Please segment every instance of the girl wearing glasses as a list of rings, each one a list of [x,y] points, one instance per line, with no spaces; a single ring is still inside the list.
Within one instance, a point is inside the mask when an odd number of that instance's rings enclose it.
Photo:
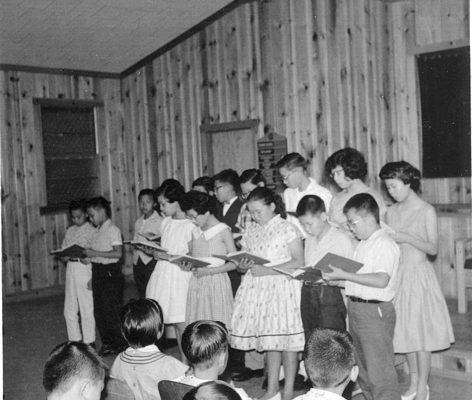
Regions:
[[[363,193],[367,193],[373,196],[379,206],[380,218],[383,221],[386,210],[386,207],[381,195],[364,183],[367,173],[367,164],[362,153],[353,148],[344,148],[332,154],[327,160],[325,164],[325,172],[336,185],[339,190],[333,197],[328,212],[329,221],[339,228],[344,229],[352,238],[352,235],[346,223],[346,217],[343,211],[343,207],[350,198],[356,194]]]
[[[242,200],[245,201],[249,195],[255,188],[260,187],[265,187],[266,181],[261,171],[257,169],[249,169],[242,172],[240,176],[241,196]],[[243,232],[250,224],[254,223],[246,204],[244,204],[241,209],[241,211],[238,218],[237,227]]]

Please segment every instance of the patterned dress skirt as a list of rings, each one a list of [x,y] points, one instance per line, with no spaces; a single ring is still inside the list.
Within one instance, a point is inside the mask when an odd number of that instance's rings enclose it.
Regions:
[[[231,346],[239,350],[276,351],[303,351],[305,340],[300,311],[301,283],[296,280],[288,279],[284,276],[272,276],[254,277],[249,271],[244,277],[241,285],[236,295],[231,324],[230,336]]]

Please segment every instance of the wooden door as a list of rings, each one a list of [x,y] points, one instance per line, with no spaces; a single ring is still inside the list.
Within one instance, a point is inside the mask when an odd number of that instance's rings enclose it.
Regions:
[[[205,140],[203,148],[203,158],[204,174],[213,175],[224,169],[230,168],[235,170],[239,173],[249,168],[257,168],[257,120],[251,120],[247,121],[240,121],[228,123],[222,123],[202,126],[202,133]]]

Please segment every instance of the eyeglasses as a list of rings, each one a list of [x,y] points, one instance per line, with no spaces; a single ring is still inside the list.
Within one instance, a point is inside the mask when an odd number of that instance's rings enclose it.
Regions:
[[[340,173],[344,173],[344,169],[343,168],[339,168],[341,169],[333,170],[332,171],[329,176],[332,178],[337,177],[335,176],[342,174]]]
[[[291,175],[297,171],[295,169],[291,171],[286,175],[285,176],[281,175],[281,177],[283,181],[287,181],[290,176]]]
[[[361,220],[362,219],[358,219],[354,221],[349,221],[349,219],[346,223],[346,225],[351,228],[355,227],[355,225],[357,225]]]

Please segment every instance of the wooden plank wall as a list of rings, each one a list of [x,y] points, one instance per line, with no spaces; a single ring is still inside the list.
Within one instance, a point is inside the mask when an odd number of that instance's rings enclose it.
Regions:
[[[64,283],[64,269],[59,262],[49,255],[50,250],[59,247],[69,223],[66,213],[40,215],[40,206],[46,205],[44,166],[42,142],[34,123],[33,98],[93,99],[104,101],[104,107],[97,115],[97,133],[101,167],[101,178],[103,195],[112,201],[114,222],[122,229],[125,236],[129,235],[130,223],[136,217],[135,204],[130,207],[128,195],[129,191],[123,138],[120,84],[119,79],[109,79],[53,74],[8,71],[0,71],[2,169],[2,204],[3,282],[4,293],[8,295],[23,291],[56,286]]]
[[[39,206],[44,199],[41,183],[42,175],[39,137],[34,136],[31,98],[36,97],[103,99],[106,109],[99,121],[101,157],[105,195],[112,198],[116,223],[127,238],[131,233],[137,210],[136,195],[144,187],[156,187],[164,178],[175,177],[189,187],[193,179],[207,172],[208,158],[199,128],[203,124],[253,119],[260,120],[258,133],[274,132],[287,136],[289,151],[298,151],[312,160],[310,174],[321,180],[324,161],[333,152],[345,146],[353,146],[364,152],[369,163],[370,183],[378,187],[377,172],[385,162],[405,159],[419,166],[421,158],[421,136],[415,63],[415,53],[468,43],[468,0],[409,0],[394,2],[374,0],[271,0],[250,2],[240,6],[121,80],[14,72],[1,72],[2,128],[8,135],[2,135],[3,226],[13,226],[14,235],[4,235],[6,288],[8,293],[53,285],[63,280],[59,269],[50,262],[47,251],[58,243],[66,226],[66,216],[60,215],[43,217],[39,215]],[[470,178],[427,180],[424,186],[424,197],[431,202],[470,202]]]
[[[391,15],[389,22],[389,28],[392,33],[389,39],[389,44],[391,55],[390,84],[392,96],[391,101],[392,113],[392,130],[398,137],[398,153],[400,157],[417,165],[421,165],[421,122],[415,56],[420,53],[440,50],[458,46],[464,46],[469,45],[469,2],[465,0],[417,0],[398,2],[390,5]],[[423,197],[433,203],[471,203],[471,182],[469,178],[425,179],[423,183]]]

